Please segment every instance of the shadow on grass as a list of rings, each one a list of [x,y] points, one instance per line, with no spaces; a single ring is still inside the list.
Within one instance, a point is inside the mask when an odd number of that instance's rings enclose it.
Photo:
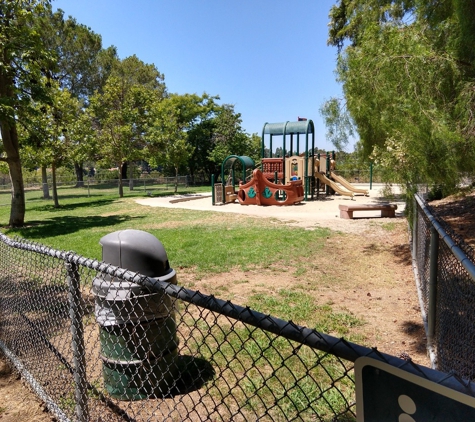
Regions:
[[[31,240],[40,239],[68,234],[88,229],[114,226],[129,221],[135,220],[144,217],[132,217],[123,215],[121,216],[113,215],[115,216],[81,216],[77,217],[67,216],[55,217],[47,220],[27,222],[25,227],[17,229],[9,229],[5,230],[5,234],[12,233]]]
[[[92,208],[97,207],[106,206],[116,201],[116,198],[106,198],[102,199],[84,202],[80,202],[62,205],[61,202],[59,207],[55,208],[53,204],[43,205],[31,208],[32,210],[42,212],[56,212],[71,211],[76,209],[85,208]],[[64,199],[69,198],[73,199],[79,197],[72,195],[70,196],[65,196]]]

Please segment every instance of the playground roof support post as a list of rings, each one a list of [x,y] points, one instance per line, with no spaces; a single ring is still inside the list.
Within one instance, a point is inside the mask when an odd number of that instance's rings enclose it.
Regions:
[[[284,162],[283,169],[283,176],[285,181],[285,166],[286,144],[286,135],[290,134],[291,138],[290,149],[290,154],[293,155],[293,135],[297,134],[297,154],[299,154],[299,134],[305,134],[305,176],[306,180],[308,176],[308,160],[309,156],[308,135],[312,133],[311,150],[313,156],[315,149],[315,132],[314,125],[312,120],[300,120],[296,122],[270,123],[265,123],[262,130],[261,158],[265,158],[265,136],[266,134],[270,135],[270,158],[272,158],[272,139],[274,135],[283,136],[283,158]],[[304,200],[307,200],[307,189],[305,189],[305,196]],[[314,174],[314,168],[312,165],[312,177]]]

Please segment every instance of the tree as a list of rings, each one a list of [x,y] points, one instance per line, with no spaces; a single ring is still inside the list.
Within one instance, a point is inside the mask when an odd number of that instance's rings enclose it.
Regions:
[[[221,164],[228,155],[246,155],[256,160],[260,157],[260,138],[256,135],[249,135],[243,132],[241,125],[241,117],[240,113],[235,113],[233,105],[226,104],[220,107],[214,120],[213,141],[213,147],[209,154],[209,159],[217,164]]]
[[[155,111],[156,117],[151,133],[151,151],[155,162],[163,166],[165,171],[171,167],[173,174],[177,177],[177,171],[187,171],[193,179],[195,174],[199,172],[209,175],[215,168],[215,164],[209,160],[209,154],[213,146],[212,139],[216,114],[221,108],[214,102],[220,98],[203,93],[200,97],[196,94],[186,94],[182,95],[172,94],[156,107]],[[174,159],[170,159],[170,154],[174,155]]]
[[[351,139],[355,134],[354,125],[348,112],[341,99],[333,98],[324,103],[320,109],[320,113],[324,117],[327,130],[327,138],[335,147],[339,151],[344,151]]]
[[[53,67],[52,57],[50,53],[44,46],[36,28],[35,18],[41,16],[50,11],[50,3],[46,0],[6,0],[0,3],[0,121],[1,137],[0,160],[8,164],[12,187],[12,197],[9,224],[15,227],[23,225],[25,216],[25,203],[24,188],[17,126],[19,121],[27,122],[32,100],[48,102],[48,87],[51,75],[50,71]]]
[[[370,156],[390,173],[393,180],[405,184],[409,192],[414,191],[420,182],[442,185],[447,193],[454,189],[464,171],[474,173],[475,163],[475,124],[472,117],[475,106],[475,65],[472,52],[466,52],[467,43],[474,40],[475,32],[473,22],[460,17],[473,9],[474,2],[444,1],[440,2],[424,1],[342,0],[331,10],[330,36],[329,43],[339,48],[337,68],[338,80],[342,82],[347,111],[360,137],[365,156]]]
[[[67,89],[60,90],[57,85],[51,89],[51,105],[36,104],[38,111],[32,118],[28,130],[24,132],[22,155],[23,161],[32,168],[39,164],[42,168],[43,186],[47,180],[44,180],[47,166],[51,167],[53,187],[52,189],[54,205],[55,208],[59,207],[59,202],[56,175],[56,170],[68,161],[72,162],[75,156],[75,145],[71,138],[77,133],[77,128],[83,120],[81,116],[84,112],[79,101],[71,95]],[[44,196],[49,196],[49,192],[44,191]]]
[[[64,12],[60,9],[53,13],[47,14],[40,20],[41,36],[46,47],[55,54],[57,65],[53,78],[58,82],[61,89],[67,89],[72,96],[80,100],[87,106],[90,97],[97,91],[101,92],[104,85],[118,59],[115,46],[103,50],[101,36],[95,33],[88,27],[79,23],[73,18],[64,19]],[[83,161],[74,161],[74,165],[78,187],[83,186]]]
[[[154,153],[151,158],[152,165],[172,165],[175,175],[175,186],[174,190],[177,194],[178,186],[178,178],[180,166],[185,165],[188,161],[193,152],[193,148],[187,141],[187,134],[185,130],[186,123],[182,119],[179,109],[174,106],[173,101],[166,99],[159,104],[158,117],[150,134],[152,141],[152,145],[151,149]]]
[[[116,77],[110,77],[102,95],[98,95],[91,98],[91,107],[95,120],[99,122],[96,130],[99,146],[98,154],[101,161],[110,167],[118,167],[119,173],[119,196],[123,198],[122,169],[125,163],[129,160],[137,160],[142,158],[141,153],[143,149],[140,136],[135,130],[134,123],[134,117],[136,113],[135,97],[140,95],[138,94],[139,87],[132,87],[125,92],[122,82]]]
[[[181,123],[187,135],[187,141],[190,146],[192,153],[187,162],[188,170],[193,183],[196,173],[205,173],[210,181],[211,170],[215,165],[209,161],[208,155],[212,145],[212,133],[214,125],[213,120],[219,107],[215,100],[219,100],[219,96],[211,96],[205,93],[200,96],[193,94],[188,94],[171,96],[170,100],[175,102],[176,106],[179,110]]]
[[[119,169],[119,196],[123,198],[123,186],[122,169],[127,161],[140,160],[144,157],[146,142],[145,134],[150,124],[152,106],[166,95],[166,89],[162,76],[154,66],[143,63],[135,55],[125,59],[116,65],[107,81],[102,94],[98,92],[91,99],[91,112],[95,123],[98,136],[98,157],[101,161]]]

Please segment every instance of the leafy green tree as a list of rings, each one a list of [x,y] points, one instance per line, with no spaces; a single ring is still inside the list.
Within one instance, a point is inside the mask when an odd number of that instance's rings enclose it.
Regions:
[[[240,113],[235,113],[233,105],[225,104],[217,112],[214,120],[213,141],[213,147],[209,154],[209,159],[219,165],[223,162],[226,157],[230,155],[244,155],[249,156],[256,161],[260,158],[260,139],[256,134],[250,135],[244,133],[241,127],[241,117]]]
[[[163,98],[167,95],[166,86],[164,82],[164,75],[159,72],[155,65],[145,63],[139,59],[135,54],[122,60],[113,62],[110,74],[121,81],[124,88],[136,86],[140,86],[156,93],[158,98]]]
[[[91,98],[90,108],[96,127],[99,148],[98,155],[100,161],[112,167],[119,167],[119,196],[123,198],[123,185],[122,170],[127,161],[143,160],[146,146],[146,132],[151,123],[153,105],[162,100],[166,93],[163,77],[154,66],[143,63],[135,56],[130,56],[115,65],[102,93],[98,93]]]
[[[158,116],[154,126],[149,133],[152,140],[152,145],[150,149],[153,154],[150,160],[153,165],[165,165],[170,166],[174,169],[175,179],[175,193],[177,193],[178,187],[178,178],[180,166],[186,164],[193,152],[193,148],[187,141],[187,132],[185,131],[186,123],[180,114],[180,109],[176,107],[171,99],[166,99],[159,104],[157,112]]]
[[[40,31],[42,39],[46,47],[55,54],[57,65],[54,73],[54,77],[61,89],[66,88],[72,96],[87,102],[89,97],[102,88],[111,72],[114,65],[117,61],[117,54],[115,46],[104,50],[102,46],[102,38],[85,25],[78,23],[72,16],[65,20],[63,11],[60,9],[55,12],[46,15],[40,18]]]
[[[324,103],[320,109],[320,113],[324,117],[327,130],[326,137],[335,147],[339,151],[344,151],[350,142],[350,141],[355,135],[354,124],[346,108],[341,99],[333,98]]]
[[[205,93],[199,97],[197,94],[188,94],[171,96],[170,100],[175,101],[180,113],[180,119],[187,136],[187,141],[193,151],[187,162],[188,172],[193,182],[196,173],[206,174],[209,180],[214,164],[210,162],[208,156],[209,152],[212,147],[212,133],[214,125],[213,121],[216,111],[220,107],[215,103],[220,98],[217,96],[211,96]]]
[[[213,145],[212,140],[216,111],[221,108],[214,102],[220,98],[203,93],[200,97],[196,94],[186,94],[182,95],[172,94],[155,108],[156,118],[150,135],[151,143],[150,147],[154,161],[164,167],[166,172],[169,167],[176,177],[178,171],[185,171],[193,177],[198,172],[210,175],[210,171],[216,166],[209,160],[208,155]],[[175,156],[172,160],[171,155]]]
[[[39,164],[42,168],[43,185],[45,185],[45,179],[46,167],[51,167],[52,177],[52,188],[54,207],[59,207],[59,200],[57,187],[56,170],[67,162],[72,163],[75,155],[76,145],[72,140],[83,120],[81,116],[84,112],[80,101],[72,96],[67,89],[60,90],[57,86],[51,89],[51,104],[45,105],[41,103],[37,104],[38,112],[33,115],[28,130],[24,132],[22,158],[25,164],[32,168]],[[50,195],[44,189],[44,196]]]
[[[472,117],[475,107],[475,76],[473,54],[465,50],[475,35],[474,24],[461,16],[472,11],[474,2],[450,1],[435,2],[423,0],[406,1],[388,0],[340,0],[331,12],[329,43],[339,48],[337,68],[338,80],[343,83],[346,111],[326,109],[337,124],[340,117],[342,133],[345,125],[341,117],[347,112],[359,135],[365,156],[370,157],[386,169],[392,180],[405,184],[410,193],[421,182],[442,185],[448,193],[456,186],[463,172],[474,173],[475,163],[474,121]]]
[[[123,197],[122,169],[125,163],[130,160],[138,160],[142,158],[143,144],[141,136],[134,125],[134,119],[138,112],[137,107],[142,88],[137,86],[128,88],[125,93],[122,81],[118,78],[114,76],[109,78],[102,95],[93,96],[91,99],[91,109],[95,119],[99,123],[96,130],[99,147],[98,152],[101,162],[110,167],[117,167],[119,171],[119,196]]]
[[[24,186],[17,126],[19,122],[27,123],[31,109],[31,101],[39,101],[48,102],[48,92],[53,64],[51,52],[46,49],[39,35],[36,18],[50,12],[50,3],[46,0],[5,0],[0,3],[0,68],[0,125],[1,133],[0,160],[8,164],[12,187],[12,196],[10,217],[9,222],[10,226],[23,226],[25,216],[25,205]]]
[[[57,65],[53,77],[58,83],[61,89],[67,89],[73,97],[80,99],[86,107],[89,97],[97,91],[101,92],[104,85],[118,59],[115,46],[103,50],[101,36],[95,33],[88,27],[78,23],[72,16],[65,20],[63,11],[59,9],[55,12],[40,18],[41,37],[48,50],[55,54]],[[83,161],[74,161],[77,182],[77,186],[83,186]],[[77,159],[84,159],[78,155]],[[84,145],[83,149],[88,147]]]

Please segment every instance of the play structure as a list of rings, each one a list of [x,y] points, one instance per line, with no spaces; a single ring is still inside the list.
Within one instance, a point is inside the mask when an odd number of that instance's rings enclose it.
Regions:
[[[296,122],[272,123],[265,123],[262,132],[260,169],[255,167],[255,163],[250,157],[244,156],[231,155],[224,160],[221,167],[221,183],[215,183],[212,178],[213,204],[224,204],[237,201],[242,205],[292,205],[304,201],[317,199],[322,195],[330,195],[337,194],[352,197],[356,194],[369,195],[367,190],[354,188],[347,180],[335,173],[335,153],[315,154],[315,130],[312,120],[300,119]],[[273,156],[273,144],[278,136],[281,154]],[[303,153],[299,150],[304,142]]]
[[[302,202],[304,198],[304,192],[301,180],[292,181],[284,185],[270,182],[259,169],[254,169],[252,178],[249,182],[240,184],[237,198],[241,205],[293,205]]]

